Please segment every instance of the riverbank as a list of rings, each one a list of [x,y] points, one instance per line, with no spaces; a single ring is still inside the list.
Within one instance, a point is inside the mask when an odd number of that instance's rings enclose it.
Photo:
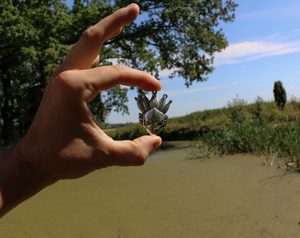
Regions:
[[[300,176],[294,173],[282,176],[282,171],[265,165],[265,160],[251,155],[237,155],[225,157],[220,159],[200,160],[188,160],[185,156],[189,153],[189,149],[171,149],[154,153],[143,167],[133,168],[114,167],[95,172],[79,180],[60,182],[46,189],[11,212],[0,221],[0,237],[49,237],[53,238],[70,237],[140,238],[177,237],[196,238],[229,237],[233,238],[272,237],[299,237],[300,229]]]

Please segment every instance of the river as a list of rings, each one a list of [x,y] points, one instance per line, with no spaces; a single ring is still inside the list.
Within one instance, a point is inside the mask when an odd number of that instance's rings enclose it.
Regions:
[[[62,181],[44,190],[12,211],[0,221],[0,237],[32,237],[55,238],[66,237],[91,238],[95,237],[116,238],[198,238],[223,238],[290,237],[300,237],[300,176],[296,174],[283,175],[282,171],[268,165],[263,158],[250,155],[237,155],[221,158],[202,160],[193,160],[185,158],[189,153],[190,149],[172,149],[154,153],[143,167],[115,167],[97,171],[79,180]]]

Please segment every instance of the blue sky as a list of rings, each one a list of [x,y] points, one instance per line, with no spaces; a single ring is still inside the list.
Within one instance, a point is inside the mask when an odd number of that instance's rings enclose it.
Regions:
[[[208,77],[208,81],[200,83],[194,83],[190,88],[186,88],[183,79],[177,78],[171,80],[166,77],[162,77],[163,90],[158,94],[167,93],[173,101],[168,114],[171,117],[183,115],[196,111],[226,106],[228,102],[238,95],[249,102],[253,102],[258,95],[266,100],[272,100],[273,96],[272,92],[274,81],[281,79],[289,97],[294,96],[300,98],[300,0],[236,0],[239,5],[236,12],[236,19],[233,23],[227,24],[222,26],[230,45],[221,53],[216,55],[215,67],[215,71]],[[124,115],[113,113],[109,116],[108,122],[113,123],[138,122],[138,110],[134,100],[137,91],[130,91],[129,95],[129,105],[130,115]],[[167,75],[169,72],[162,72],[162,75]]]

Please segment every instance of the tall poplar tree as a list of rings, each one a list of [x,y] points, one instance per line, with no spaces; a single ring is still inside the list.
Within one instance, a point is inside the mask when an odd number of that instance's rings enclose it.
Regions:
[[[281,81],[275,81],[274,84],[273,92],[275,101],[278,108],[282,110],[283,110],[287,101],[287,95],[284,87]]]

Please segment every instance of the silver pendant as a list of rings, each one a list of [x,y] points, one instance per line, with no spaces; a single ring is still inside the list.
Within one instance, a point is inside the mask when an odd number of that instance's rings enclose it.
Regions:
[[[157,92],[153,90],[151,99],[149,100],[147,97],[143,92],[139,93],[138,97],[135,97],[136,102],[138,107],[141,112],[140,114],[139,112],[139,121],[147,130],[149,134],[153,134],[157,135],[166,125],[168,120],[168,116],[165,114],[168,110],[172,101],[172,100],[167,101],[168,95],[164,93],[162,97],[159,101],[157,98]]]

